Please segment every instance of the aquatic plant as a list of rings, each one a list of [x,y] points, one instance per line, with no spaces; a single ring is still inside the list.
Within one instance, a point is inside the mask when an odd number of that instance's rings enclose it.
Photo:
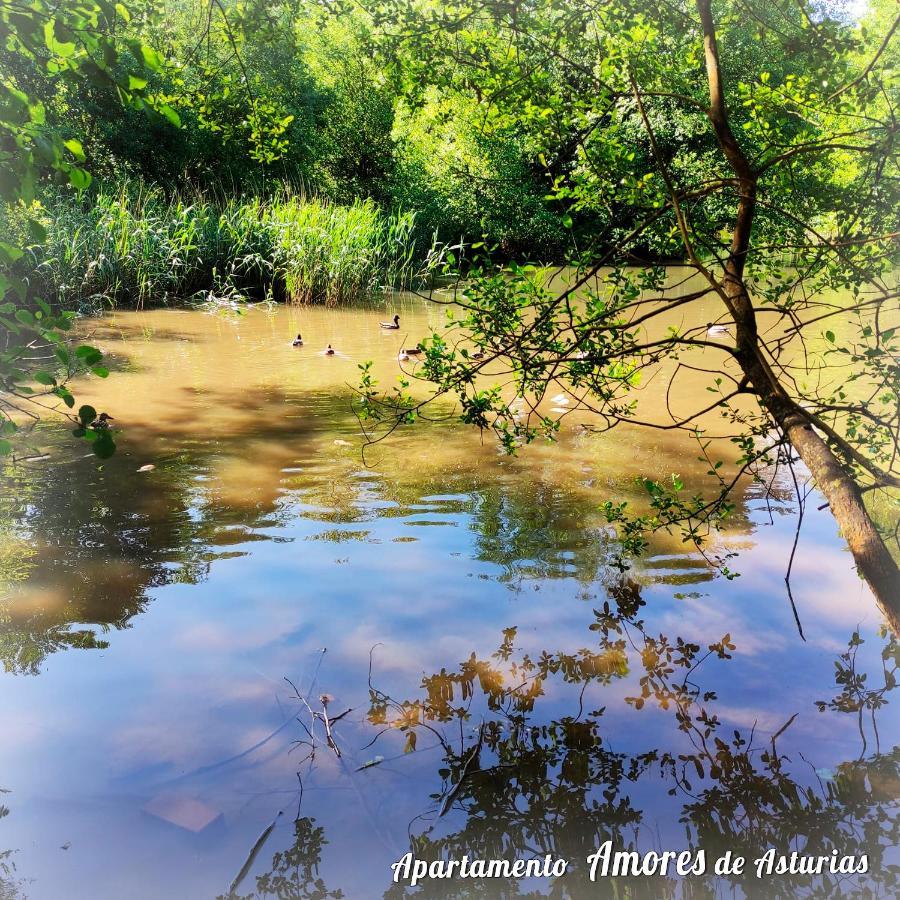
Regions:
[[[418,253],[415,213],[383,211],[369,199],[342,205],[281,190],[270,198],[228,198],[223,201],[207,196],[166,198],[159,189],[125,183],[112,190],[102,187],[85,199],[50,198],[41,217],[47,236],[43,247],[31,254],[28,273],[34,292],[70,307],[163,304],[188,298],[238,292],[254,297],[267,296],[299,303],[342,304],[374,296],[386,288],[405,289],[425,283],[435,269],[440,252]]]

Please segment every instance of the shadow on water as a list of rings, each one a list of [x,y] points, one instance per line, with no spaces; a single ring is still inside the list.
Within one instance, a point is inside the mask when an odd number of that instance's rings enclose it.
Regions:
[[[602,460],[569,470],[486,454],[473,466],[471,437],[448,425],[423,426],[377,449],[377,469],[365,468],[349,396],[292,393],[271,387],[250,402],[227,391],[201,390],[203,401],[228,422],[227,431],[205,432],[188,414],[197,402],[197,388],[184,389],[183,407],[174,401],[165,419],[118,426],[119,453],[103,464],[90,455],[69,459],[47,478],[38,466],[7,467],[0,507],[0,657],[7,672],[37,673],[47,655],[67,648],[104,649],[113,630],[125,628],[146,608],[152,588],[175,583],[197,584],[207,578],[212,562],[249,553],[253,541],[295,541],[291,526],[297,519],[334,526],[302,537],[307,540],[371,540],[365,530],[348,526],[380,519],[406,519],[413,530],[429,525],[467,528],[473,536],[472,557],[501,567],[499,578],[512,584],[523,579],[573,577],[585,584],[599,577],[608,563],[611,537],[597,507],[610,493],[639,507],[643,498],[633,482],[604,471]],[[686,552],[677,535],[659,535],[637,577],[666,583],[689,584],[712,578],[703,560]],[[738,499],[731,527],[731,538],[754,530],[748,505],[759,500],[750,484]],[[776,511],[789,503],[776,489],[768,501]],[[54,447],[65,437],[50,431],[41,436]],[[136,471],[153,459],[151,472]]]
[[[437,787],[423,811],[409,823],[409,853],[432,871],[412,886],[407,868],[383,894],[384,898],[631,898],[739,896],[769,898],[896,895],[900,873],[896,848],[900,834],[900,747],[882,747],[876,721],[897,685],[900,643],[882,633],[881,672],[865,673],[857,669],[857,651],[865,641],[855,632],[835,663],[835,695],[814,705],[852,720],[859,733],[860,754],[828,770],[815,768],[813,757],[781,749],[796,713],[769,737],[725,726],[718,712],[717,680],[725,678],[734,647],[728,634],[705,647],[673,635],[651,633],[644,620],[640,585],[626,578],[608,582],[608,600],[596,609],[585,649],[528,654],[519,647],[516,627],[506,629],[496,652],[423,677],[418,696],[397,699],[377,688],[377,672],[370,678],[365,753],[374,754],[381,742],[402,743],[407,754],[435,742],[441,759],[431,778]],[[343,898],[340,876],[327,879],[320,874],[328,840],[315,819],[304,815],[302,798],[293,826],[293,840],[227,898]],[[477,860],[567,860],[566,873],[556,878],[440,877],[448,862],[466,857],[471,868]],[[301,713],[302,780],[320,755],[338,755],[346,745],[340,720],[324,698],[321,712]],[[611,850],[643,855],[669,849],[690,854],[690,866],[704,859],[703,872],[677,878],[674,858],[667,873],[635,869],[636,859],[598,864],[592,880],[587,858],[608,842]],[[633,746],[619,711],[630,717],[662,717],[663,746]],[[343,766],[346,780],[375,777],[394,757],[377,756],[361,770]],[[715,861],[727,854],[747,860],[742,873],[716,874]],[[671,818],[668,835],[658,832],[660,809]],[[620,702],[622,684],[636,689]],[[790,863],[792,852],[811,861]]]

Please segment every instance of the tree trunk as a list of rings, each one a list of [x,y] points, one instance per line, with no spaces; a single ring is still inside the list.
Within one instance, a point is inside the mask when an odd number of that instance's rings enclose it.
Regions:
[[[858,570],[870,586],[880,609],[894,633],[900,635],[900,571],[864,505],[859,486],[823,438],[818,434],[800,406],[791,398],[768,363],[759,339],[755,310],[744,280],[745,261],[751,250],[750,242],[756,205],[757,173],[744,153],[731,128],[724,94],[716,35],[710,0],[696,0],[704,37],[704,51],[710,97],[709,119],[724,157],[738,178],[739,198],[729,256],[725,264],[722,284],[716,285],[735,323],[737,357],[750,386],[762,405],[771,415],[809,470],[826,499],[854,558]]]
[[[791,399],[767,363],[758,339],[754,307],[742,279],[726,268],[725,292],[730,310],[735,319],[737,354],[740,365],[760,403],[771,415],[807,467],[827,501],[852,554],[858,570],[868,583],[880,608],[893,632],[900,636],[900,571],[864,505],[859,486],[795,401]]]
[[[779,422],[786,435],[815,479],[818,487],[825,497],[847,543],[860,573],[869,584],[881,610],[893,632],[900,635],[900,571],[866,509],[858,486],[846,473],[841,464],[827,444],[801,414],[791,413]]]

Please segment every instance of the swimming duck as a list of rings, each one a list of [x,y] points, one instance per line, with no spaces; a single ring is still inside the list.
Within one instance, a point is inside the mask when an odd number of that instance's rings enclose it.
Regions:
[[[478,350],[473,353],[469,356],[473,360],[480,360],[484,358],[484,351]]]
[[[110,428],[109,422],[115,418],[104,412],[101,412],[97,418],[90,425],[91,428],[95,430],[105,430]]]
[[[420,355],[422,352],[421,348],[417,347],[412,348],[406,348],[400,351],[410,356]]]
[[[395,314],[393,318],[392,322],[380,322],[380,328],[385,329],[396,330],[400,328],[400,318],[398,314]]]
[[[715,325],[711,323],[707,323],[707,334],[711,336],[720,335],[725,335],[729,334],[729,330],[726,326],[720,325]]]
[[[410,358],[406,351],[401,350],[398,356],[398,360],[402,362],[404,361],[408,361]]]
[[[302,346],[303,342],[302,337],[299,332],[296,337],[292,342],[292,346],[297,347]]]
[[[325,355],[335,355],[335,351],[329,343],[327,347],[324,352]]]

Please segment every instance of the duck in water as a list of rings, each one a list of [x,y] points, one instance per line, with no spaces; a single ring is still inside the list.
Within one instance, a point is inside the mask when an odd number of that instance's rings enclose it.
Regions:
[[[299,332],[296,337],[292,342],[292,346],[297,347],[302,346],[303,342],[302,337]]]
[[[398,314],[395,314],[391,322],[380,322],[380,327],[383,329],[398,330],[400,327],[400,318]]]
[[[108,430],[110,427],[109,422],[115,418],[104,412],[101,412],[97,418],[90,424],[90,427],[95,430]]]
[[[336,351],[332,348],[331,344],[328,344],[327,347],[324,352],[325,355],[335,355]]]

